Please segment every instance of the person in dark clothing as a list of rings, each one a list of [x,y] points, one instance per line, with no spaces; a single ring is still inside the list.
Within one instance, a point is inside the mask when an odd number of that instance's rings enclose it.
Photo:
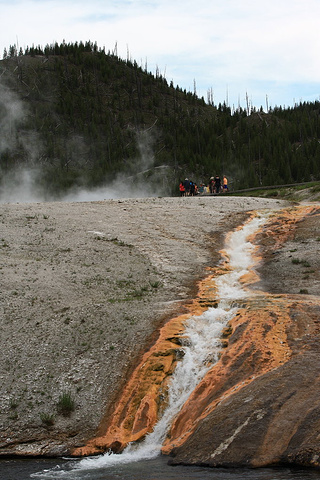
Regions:
[[[217,175],[216,175],[214,180],[215,192],[216,194],[220,193],[221,189],[221,180],[219,176]]]
[[[188,196],[190,192],[190,182],[188,178],[187,178],[184,180],[185,194],[186,195]]]

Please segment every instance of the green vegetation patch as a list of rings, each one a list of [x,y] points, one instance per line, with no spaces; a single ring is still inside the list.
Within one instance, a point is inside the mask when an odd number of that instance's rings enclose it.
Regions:
[[[63,392],[59,397],[57,404],[57,409],[58,413],[64,416],[69,416],[75,409],[75,403],[70,392]]]

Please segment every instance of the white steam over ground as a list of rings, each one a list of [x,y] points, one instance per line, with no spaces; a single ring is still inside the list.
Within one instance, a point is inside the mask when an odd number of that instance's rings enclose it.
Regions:
[[[1,130],[0,143],[0,153],[2,153],[9,149],[11,149],[16,146],[17,142],[17,127],[19,123],[24,116],[25,115],[22,107],[22,103],[14,93],[8,88],[1,84],[0,85],[0,126]]]
[[[14,92],[4,85],[0,84],[0,129],[1,133],[0,140],[1,175],[0,180],[0,202],[30,202],[42,200],[36,192],[35,181],[38,161],[41,156],[41,142],[37,132],[23,129],[21,124],[28,114],[26,107]],[[21,164],[21,152],[27,155],[29,167],[27,168]],[[10,153],[14,153],[14,160],[8,158]],[[16,164],[12,166],[12,162],[16,162]],[[9,173],[3,173],[8,169]]]
[[[95,189],[86,189],[82,187],[75,187],[62,197],[49,195],[45,189],[39,185],[38,179],[41,172],[41,164],[45,161],[42,144],[37,132],[25,130],[21,127],[23,121],[28,114],[25,104],[19,99],[17,95],[4,85],[0,84],[0,127],[1,131],[0,142],[0,203],[25,203],[51,201],[57,200],[62,201],[95,201],[107,199],[128,198],[140,198],[165,195],[168,183],[167,175],[171,170],[166,166],[154,167],[154,161],[153,144],[154,140],[151,129],[137,133],[139,157],[131,161],[131,176],[118,175],[115,180]],[[85,155],[87,148],[83,143],[83,139],[74,137],[69,139],[68,149],[73,156]],[[13,162],[9,158],[9,153],[15,153],[16,165],[12,167],[5,162]],[[28,166],[21,162],[21,156],[27,157]]]
[[[151,185],[140,180],[135,177],[126,177],[119,175],[115,181],[108,185],[90,190],[82,188],[73,189],[72,191],[59,200],[62,201],[74,201],[79,202],[92,201],[96,201],[108,199],[133,198],[142,198],[156,196],[154,197],[161,195],[161,190],[153,189]]]
[[[39,202],[44,200],[41,195],[36,192],[34,180],[35,176],[34,172],[30,169],[20,169],[17,171],[11,172],[3,176],[0,186],[0,203],[24,203]]]
[[[82,187],[74,188],[67,194],[62,197],[54,198],[47,195],[43,192],[37,190],[36,183],[36,170],[28,169],[22,169],[14,174],[10,174],[5,176],[0,186],[0,203],[27,203],[51,201],[83,202],[88,201],[96,201],[108,199],[129,198],[135,198],[156,197],[166,194],[163,177],[160,171],[159,177],[158,188],[147,182],[142,180],[138,175],[130,177],[126,177],[119,175],[115,181],[105,186],[93,189],[86,189]],[[167,167],[158,167],[159,170],[163,170]],[[153,171],[153,179],[155,174]]]
[[[119,174],[115,180],[108,184],[102,187],[90,190],[82,188],[74,188],[61,200],[65,201],[97,201],[106,199],[129,198],[137,198],[154,197],[166,194],[167,182],[166,174],[170,168],[166,166],[158,167],[154,167],[153,138],[149,129],[141,132],[137,133],[137,139],[139,151],[139,157],[132,161],[132,166],[135,173],[129,176]]]

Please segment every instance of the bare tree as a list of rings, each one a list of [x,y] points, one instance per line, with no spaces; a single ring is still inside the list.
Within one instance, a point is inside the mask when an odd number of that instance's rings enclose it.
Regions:
[[[214,104],[214,98],[212,86],[209,90],[208,88],[207,95],[207,100],[209,105],[213,106]]]
[[[247,111],[247,115],[249,116],[251,112],[251,105],[247,91],[246,92],[246,101]]]

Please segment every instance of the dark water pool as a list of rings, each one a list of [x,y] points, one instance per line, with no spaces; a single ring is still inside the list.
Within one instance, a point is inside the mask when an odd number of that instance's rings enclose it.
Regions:
[[[0,460],[0,480],[28,480],[34,478],[64,480],[320,480],[320,471],[284,468],[278,469],[258,469],[254,470],[244,469],[215,469],[199,467],[168,466],[166,458],[159,458],[122,465],[86,470],[74,470],[75,461],[55,460],[51,459],[15,460]]]

